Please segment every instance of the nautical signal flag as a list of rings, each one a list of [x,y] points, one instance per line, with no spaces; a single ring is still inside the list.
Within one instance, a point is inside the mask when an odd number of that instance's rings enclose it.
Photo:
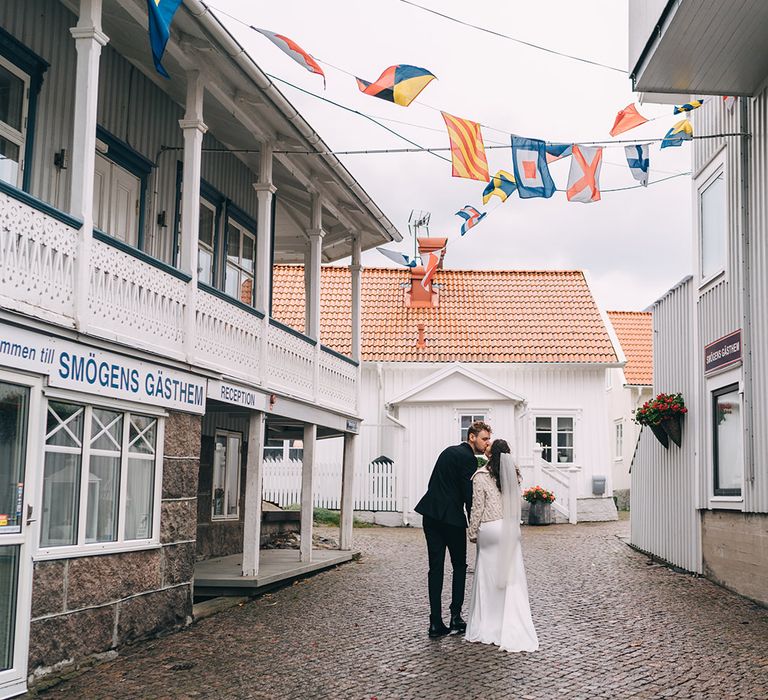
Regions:
[[[554,183],[549,172],[546,157],[546,145],[544,141],[512,136],[512,154],[514,175],[518,188],[518,195],[522,198],[530,198],[539,197],[550,198],[556,190]]]
[[[147,0],[148,8],[148,28],[150,43],[154,64],[157,72],[166,78],[170,77],[161,62],[170,34],[170,26],[176,11],[183,0]]]
[[[647,187],[649,178],[649,144],[633,144],[625,147],[625,152],[629,168],[633,178],[639,182],[643,187]]]
[[[499,170],[491,179],[489,183],[485,188],[482,196],[483,204],[487,204],[493,196],[497,196],[504,202],[517,188],[517,186],[514,175],[504,170]]]
[[[398,252],[385,249],[386,248],[377,247],[377,251],[395,263],[411,268],[416,267],[418,261],[414,258],[411,258],[407,255]]]
[[[490,178],[484,145],[479,124],[475,122],[453,116],[445,112],[441,112],[447,128],[449,137],[452,163],[452,176],[488,182]]]
[[[637,110],[634,103],[628,105],[617,113],[613,127],[610,132],[610,136],[614,137],[620,134],[647,122],[649,120],[642,116]]]
[[[380,77],[373,83],[357,78],[356,79],[359,89],[366,94],[407,107],[435,77],[431,72],[415,66],[401,64],[391,66],[384,70]]]
[[[546,159],[547,163],[551,163],[568,156],[572,155],[572,144],[547,143],[545,147],[546,151]]]
[[[325,84],[325,76],[324,72],[313,57],[299,46],[293,41],[287,37],[264,29],[252,28],[266,37],[286,54],[300,65],[310,72],[322,76]]]
[[[464,223],[462,224],[460,233],[462,237],[473,227],[477,225],[487,214],[487,212],[482,213],[470,205],[466,205],[462,210],[456,212],[456,215],[464,219]]]
[[[438,268],[440,261],[440,251],[436,252],[430,252],[425,269],[425,273],[423,278],[421,284],[424,289],[428,289],[431,281]]]
[[[566,193],[568,201],[587,203],[600,201],[599,179],[602,162],[602,147],[593,147],[574,145],[573,150]]]
[[[732,111],[736,101],[736,96],[723,96],[723,100],[725,105],[729,112]]]
[[[689,119],[685,118],[674,125],[667,133],[662,141],[660,148],[673,147],[680,147],[684,141],[693,139],[693,125]]]
[[[703,104],[704,98],[699,98],[688,103],[681,105],[676,105],[674,108],[673,114],[678,114],[691,111],[699,107]]]

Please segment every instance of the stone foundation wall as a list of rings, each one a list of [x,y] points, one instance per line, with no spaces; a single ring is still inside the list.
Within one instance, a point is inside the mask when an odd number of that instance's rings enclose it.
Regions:
[[[89,656],[111,651],[140,638],[181,627],[191,622],[192,606],[192,581],[195,557],[196,498],[200,448],[200,417],[172,412],[166,420],[163,471],[161,514],[159,525],[161,546],[142,551],[68,558],[34,563],[29,655],[29,673],[39,677],[52,669],[81,661]]]
[[[712,511],[702,511],[702,551],[704,575],[722,586],[768,607],[768,514],[752,513],[744,513],[724,510]]]

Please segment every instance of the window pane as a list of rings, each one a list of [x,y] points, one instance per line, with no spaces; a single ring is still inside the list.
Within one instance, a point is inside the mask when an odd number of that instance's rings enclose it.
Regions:
[[[90,458],[90,467],[88,481],[86,531],[86,542],[109,542],[117,539],[119,489],[120,481],[120,457],[113,457],[93,455]]]
[[[0,546],[0,671],[7,670],[13,666],[13,655],[16,623],[16,606],[18,586],[18,577],[20,546]]]
[[[240,264],[240,240],[241,234],[239,229],[230,224],[228,227],[227,242],[227,256],[228,262],[232,262],[236,264]]]
[[[737,388],[731,392],[715,397],[716,455],[716,481],[715,486],[716,490],[736,490],[740,492],[743,467],[742,432],[741,419],[741,400]]]
[[[253,237],[244,232],[243,235],[243,239],[242,260],[241,265],[244,270],[252,275],[254,269],[255,249],[255,242]]]
[[[153,533],[154,484],[154,459],[140,458],[129,458],[127,466],[125,520],[125,540],[150,539]]]
[[[551,430],[552,422],[550,417],[536,417],[536,431],[547,431]]]
[[[199,281],[209,285],[213,285],[213,254],[205,248],[200,247],[198,250],[198,271]]]
[[[131,414],[130,420],[129,441],[129,452],[141,454],[154,455],[155,451],[157,419],[147,416]]]
[[[77,454],[46,452],[45,456],[41,529],[41,547],[77,544],[80,471],[81,455]]]
[[[536,428],[535,435],[535,442],[543,447],[542,457],[545,461],[552,462],[552,431],[551,433],[552,419],[549,417],[536,417],[535,424]]]
[[[228,295],[239,300],[240,297],[239,280],[239,272],[238,268],[228,262],[226,266],[225,286],[225,290]]]
[[[92,413],[91,442],[91,448],[94,449],[121,452],[122,436],[122,413],[93,408]]]
[[[239,490],[240,452],[240,438],[237,436],[229,436],[227,442],[227,461],[226,488],[227,492],[226,497],[226,512],[228,516],[235,516],[238,512]]]
[[[701,277],[706,278],[718,272],[724,268],[727,233],[726,208],[726,194],[724,176],[722,172],[700,193],[701,268]]]
[[[0,532],[20,532],[25,474],[27,416],[29,391],[27,388],[0,382]],[[2,653],[0,649],[0,661],[2,661]]]
[[[241,273],[240,293],[239,298],[242,303],[249,305],[253,305],[253,283],[252,278],[245,275],[245,273]]]
[[[4,122],[18,132],[22,132],[22,121],[25,86],[24,81],[1,65],[0,66],[0,121]]]
[[[225,504],[226,464],[226,436],[217,436],[215,444],[212,489],[212,516],[217,517],[224,516]]]
[[[215,211],[201,202],[199,212],[199,241],[211,249],[213,249],[215,225]]]
[[[46,436],[46,445],[64,446],[75,448],[82,448],[82,438],[84,407],[73,404],[67,404],[51,401],[48,405]]]
[[[21,150],[17,144],[7,139],[0,136],[0,180],[4,181],[14,186],[18,185]]]

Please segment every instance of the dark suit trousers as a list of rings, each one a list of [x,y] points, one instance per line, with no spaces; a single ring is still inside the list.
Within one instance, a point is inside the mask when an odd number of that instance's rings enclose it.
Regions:
[[[467,540],[465,527],[458,527],[423,516],[423,528],[427,544],[429,564],[428,584],[430,607],[430,620],[435,623],[442,621],[442,607],[441,602],[444,578],[445,550],[449,551],[453,571],[452,586],[452,594],[450,608],[452,614],[461,614],[465,593]]]

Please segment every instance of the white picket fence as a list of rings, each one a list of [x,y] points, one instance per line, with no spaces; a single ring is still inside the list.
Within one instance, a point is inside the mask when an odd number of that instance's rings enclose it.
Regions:
[[[377,511],[397,511],[397,490],[395,465],[388,461],[374,461],[357,469],[354,479],[354,510]],[[263,498],[284,508],[301,502],[301,481],[302,465],[301,460],[265,459],[263,478]],[[314,469],[313,500],[314,507],[336,510],[340,509],[342,468],[338,461],[323,463],[316,463]]]

